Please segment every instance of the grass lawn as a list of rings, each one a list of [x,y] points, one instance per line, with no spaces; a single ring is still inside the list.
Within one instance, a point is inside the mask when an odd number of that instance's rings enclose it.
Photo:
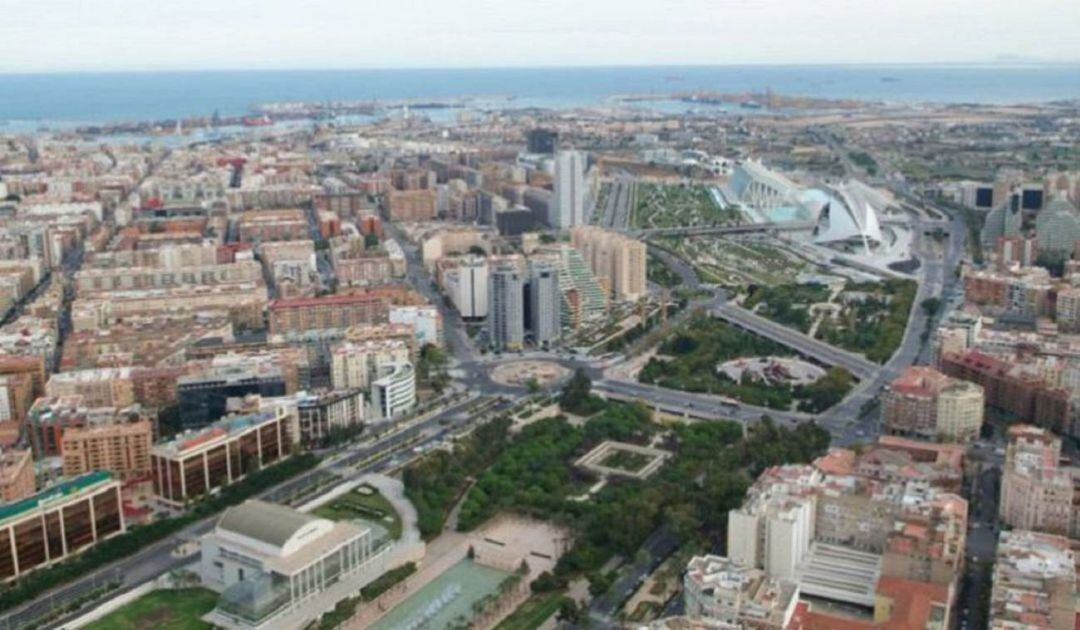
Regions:
[[[564,598],[562,591],[553,592],[533,595],[497,626],[495,630],[532,630],[537,628],[558,611]]]
[[[376,523],[386,528],[393,539],[400,539],[402,532],[402,525],[400,517],[394,509],[390,502],[375,489],[369,486],[362,486],[316,509],[314,515],[333,520],[351,520],[360,519]],[[370,490],[370,494],[364,494],[365,489]]]
[[[97,621],[85,626],[89,630],[139,630],[150,628],[157,630],[200,630],[213,628],[212,626],[200,620],[201,616],[211,611],[218,601],[218,595],[209,589],[198,588],[171,590],[156,590],[128,604]]]

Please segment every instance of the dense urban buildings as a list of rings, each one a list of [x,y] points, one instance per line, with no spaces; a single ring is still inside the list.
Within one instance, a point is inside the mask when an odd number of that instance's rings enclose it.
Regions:
[[[1076,559],[1069,540],[1063,537],[1021,530],[1002,531],[994,564],[993,583],[990,607],[990,628],[1029,628],[1047,630],[1074,627],[1077,616],[1075,600],[1077,591],[1076,576]]]
[[[126,123],[0,122],[0,491],[0,527],[8,527],[0,627],[60,625],[129,590],[199,580],[220,596],[204,621],[232,628],[261,628],[498,625],[515,609],[537,623],[612,626],[826,630],[1067,627],[1075,618],[1080,394],[1080,195],[1076,102],[944,105],[693,91],[694,76],[669,76],[672,90],[617,96],[581,108],[515,98],[253,103],[250,111]],[[169,610],[140,625],[165,625],[189,594],[158,589]],[[56,570],[38,570],[113,536],[127,536]],[[569,598],[533,580],[589,580]],[[690,560],[688,541],[727,542]],[[583,452],[596,457],[588,471],[575,466]],[[461,532],[440,537],[452,513]]]

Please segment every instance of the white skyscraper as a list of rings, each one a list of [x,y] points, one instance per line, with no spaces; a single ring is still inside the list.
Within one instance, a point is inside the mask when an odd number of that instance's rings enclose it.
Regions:
[[[553,216],[551,221],[552,227],[564,229],[585,223],[585,184],[584,180],[585,154],[579,151],[565,150],[558,153],[555,160],[554,185],[554,199]]]

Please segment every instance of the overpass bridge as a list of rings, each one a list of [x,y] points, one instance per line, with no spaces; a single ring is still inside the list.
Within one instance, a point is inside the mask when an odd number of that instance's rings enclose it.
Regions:
[[[693,226],[629,230],[628,234],[642,238],[657,236],[689,236],[761,233],[791,231],[803,231],[812,230],[816,224],[811,221],[788,221],[786,222],[770,222],[728,226]]]
[[[881,366],[853,353],[835,347],[800,332],[757,315],[740,306],[725,302],[713,306],[710,311],[713,315],[737,327],[773,340],[795,350],[800,354],[828,365],[844,368],[861,380],[866,380],[874,377],[880,372]]]

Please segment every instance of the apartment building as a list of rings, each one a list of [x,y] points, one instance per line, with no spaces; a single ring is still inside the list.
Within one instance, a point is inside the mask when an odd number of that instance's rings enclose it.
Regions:
[[[18,449],[2,449],[0,453],[0,502],[9,503],[26,498],[34,494],[36,490],[36,479],[33,459],[31,451]]]
[[[287,209],[283,210],[264,210],[243,212],[236,221],[236,228],[239,239],[244,242],[291,241],[306,239],[309,235],[309,225],[305,211],[298,209]]]
[[[1067,390],[1048,386],[1042,376],[1034,373],[1021,361],[1012,362],[975,350],[956,353],[943,353],[939,361],[941,371],[949,376],[972,382],[982,386],[987,407],[1018,419],[1027,421],[1063,434],[1069,434],[1071,423],[1070,396]]]
[[[770,579],[763,571],[722,556],[707,555],[693,557],[688,564],[683,578],[685,615],[691,621],[722,628],[753,628],[757,630],[785,630],[793,617],[798,601],[798,588],[793,582]]]
[[[434,190],[426,189],[416,190],[393,190],[386,195],[387,205],[390,220],[397,222],[415,222],[430,221],[436,218],[437,208],[437,195]]]
[[[1002,475],[999,517],[1004,524],[1014,528],[1080,538],[1080,468],[1061,466],[1061,440],[1043,429],[1029,425],[1015,425],[1009,429],[1009,438]]]
[[[365,418],[365,402],[362,390],[345,390],[317,394],[301,393],[294,396],[297,410],[300,443],[307,445],[314,444],[338,431],[362,426]]]
[[[1077,618],[1076,603],[1077,591],[1076,558],[1068,538],[1023,530],[1001,531],[997,548],[991,595],[989,627],[996,629],[1059,630],[1075,628]]]
[[[488,288],[489,312],[487,320],[488,340],[489,344],[498,351],[521,349],[525,336],[524,277],[517,265],[504,260],[492,266],[488,280]]]
[[[407,344],[399,340],[387,339],[385,340],[349,341],[341,344],[333,349],[331,355],[331,382],[334,389],[368,389],[385,366],[402,363],[408,363],[410,359],[410,350]]]
[[[252,283],[260,282],[263,278],[261,266],[252,260],[248,260],[225,264],[214,264],[198,266],[166,267],[124,267],[83,269],[76,273],[75,282],[76,289],[81,297],[91,293],[101,292],[164,289],[182,286],[207,286]]]
[[[571,244],[579,251],[594,275],[609,284],[611,294],[616,301],[634,301],[645,295],[647,290],[647,247],[642,241],[593,226],[579,226],[571,229]]]
[[[124,408],[135,404],[133,380],[133,369],[129,367],[119,367],[117,368],[99,368],[58,373],[51,375],[46,385],[45,394],[50,397],[63,398],[74,396],[80,396],[84,405],[88,407],[105,407]]]
[[[967,270],[964,275],[965,298],[967,302],[978,305],[995,314],[1005,314],[1029,318],[1044,317],[1052,314],[1052,296],[1054,288],[1047,270],[1040,267],[1011,268],[1004,271],[990,270]]]
[[[353,295],[335,295],[313,298],[304,298],[275,300],[269,304],[269,325],[271,335],[315,330],[342,329],[360,325],[387,323],[391,299],[380,293],[366,293]]]
[[[148,475],[150,471],[150,450],[153,443],[154,432],[153,423],[147,419],[129,423],[76,427],[65,430],[62,437],[63,472],[66,477],[73,477],[99,470],[110,472],[121,480],[138,478]]]
[[[977,438],[982,426],[985,402],[982,389],[979,385],[950,377],[931,367],[911,366],[889,386],[882,396],[882,415],[885,428],[892,434],[912,436],[926,440],[941,440],[959,442],[969,442]]]

